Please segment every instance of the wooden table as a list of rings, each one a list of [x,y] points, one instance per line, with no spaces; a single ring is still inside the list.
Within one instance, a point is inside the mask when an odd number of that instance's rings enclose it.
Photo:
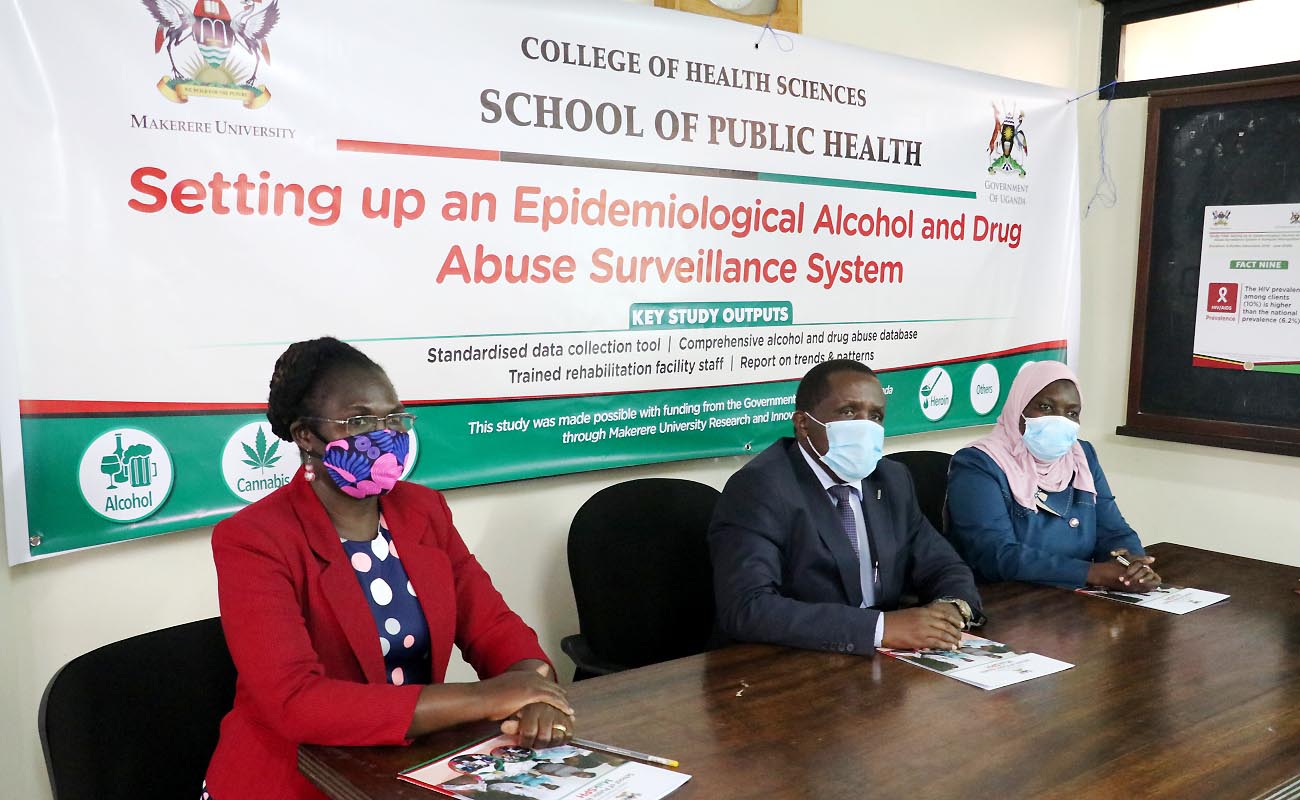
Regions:
[[[575,684],[569,693],[577,709],[581,736],[681,760],[681,770],[694,776],[672,799],[729,800],[737,798],[992,797],[1128,798],[1253,798],[1300,775],[1300,600],[1300,569],[1167,544],[1149,548],[1165,581],[1231,594],[1231,599],[1182,617],[1046,587],[1006,584],[985,587],[986,637],[1076,664],[1071,670],[987,692],[886,657],[871,658],[747,644]],[[436,794],[395,780],[396,772],[466,743],[493,728],[477,725],[431,735],[407,748],[302,747],[299,768],[336,800],[428,800]]]

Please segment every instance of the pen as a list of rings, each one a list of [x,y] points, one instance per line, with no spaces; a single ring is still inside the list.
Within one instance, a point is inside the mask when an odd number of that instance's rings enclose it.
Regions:
[[[663,765],[675,768],[679,766],[679,762],[675,760],[638,752],[606,744],[578,738],[574,738],[570,740],[573,745],[606,752],[639,760]]]
[[[1122,554],[1116,554],[1115,557],[1118,563],[1126,567],[1130,566],[1132,562]],[[1143,577],[1138,581],[1142,583],[1146,583],[1147,578]]]

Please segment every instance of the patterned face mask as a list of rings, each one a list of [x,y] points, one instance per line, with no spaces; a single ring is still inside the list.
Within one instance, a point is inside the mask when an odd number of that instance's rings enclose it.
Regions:
[[[321,459],[334,483],[346,494],[357,499],[385,494],[392,489],[402,474],[409,449],[409,433],[382,429],[329,442]]]

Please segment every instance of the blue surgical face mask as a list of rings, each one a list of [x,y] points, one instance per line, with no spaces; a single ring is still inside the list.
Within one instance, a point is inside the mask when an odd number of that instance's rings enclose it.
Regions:
[[[848,482],[859,482],[873,472],[883,453],[884,430],[882,425],[871,420],[845,420],[823,423],[805,412],[807,417],[825,428],[829,446],[825,454],[818,454],[821,459],[836,475]]]
[[[1078,440],[1079,423],[1062,416],[1043,416],[1035,418],[1025,418],[1025,429],[1022,438],[1030,453],[1041,461],[1054,461],[1067,454]]]

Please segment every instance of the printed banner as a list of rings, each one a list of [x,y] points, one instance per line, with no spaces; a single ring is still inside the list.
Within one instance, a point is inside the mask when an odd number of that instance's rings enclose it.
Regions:
[[[1206,207],[1204,224],[1193,359],[1194,366],[1300,374],[1300,246],[1300,204]]]
[[[1077,332],[1079,270],[1076,117],[1064,91],[806,39],[756,40],[753,27],[657,9],[605,3],[399,1],[358,8],[336,0],[125,1],[87,6],[73,27],[56,4],[19,0],[0,9],[0,64],[10,115],[0,134],[11,184],[0,196],[0,326],[0,430],[10,562],[212,523],[285,483],[300,461],[295,446],[274,439],[262,414],[273,362],[290,342],[329,334],[351,341],[384,366],[417,421],[408,479],[441,489],[661,461],[756,452],[789,430],[797,378],[824,358],[853,357],[880,371],[889,399],[887,431],[892,435],[991,422],[1015,373],[1027,360],[1064,358]]]

